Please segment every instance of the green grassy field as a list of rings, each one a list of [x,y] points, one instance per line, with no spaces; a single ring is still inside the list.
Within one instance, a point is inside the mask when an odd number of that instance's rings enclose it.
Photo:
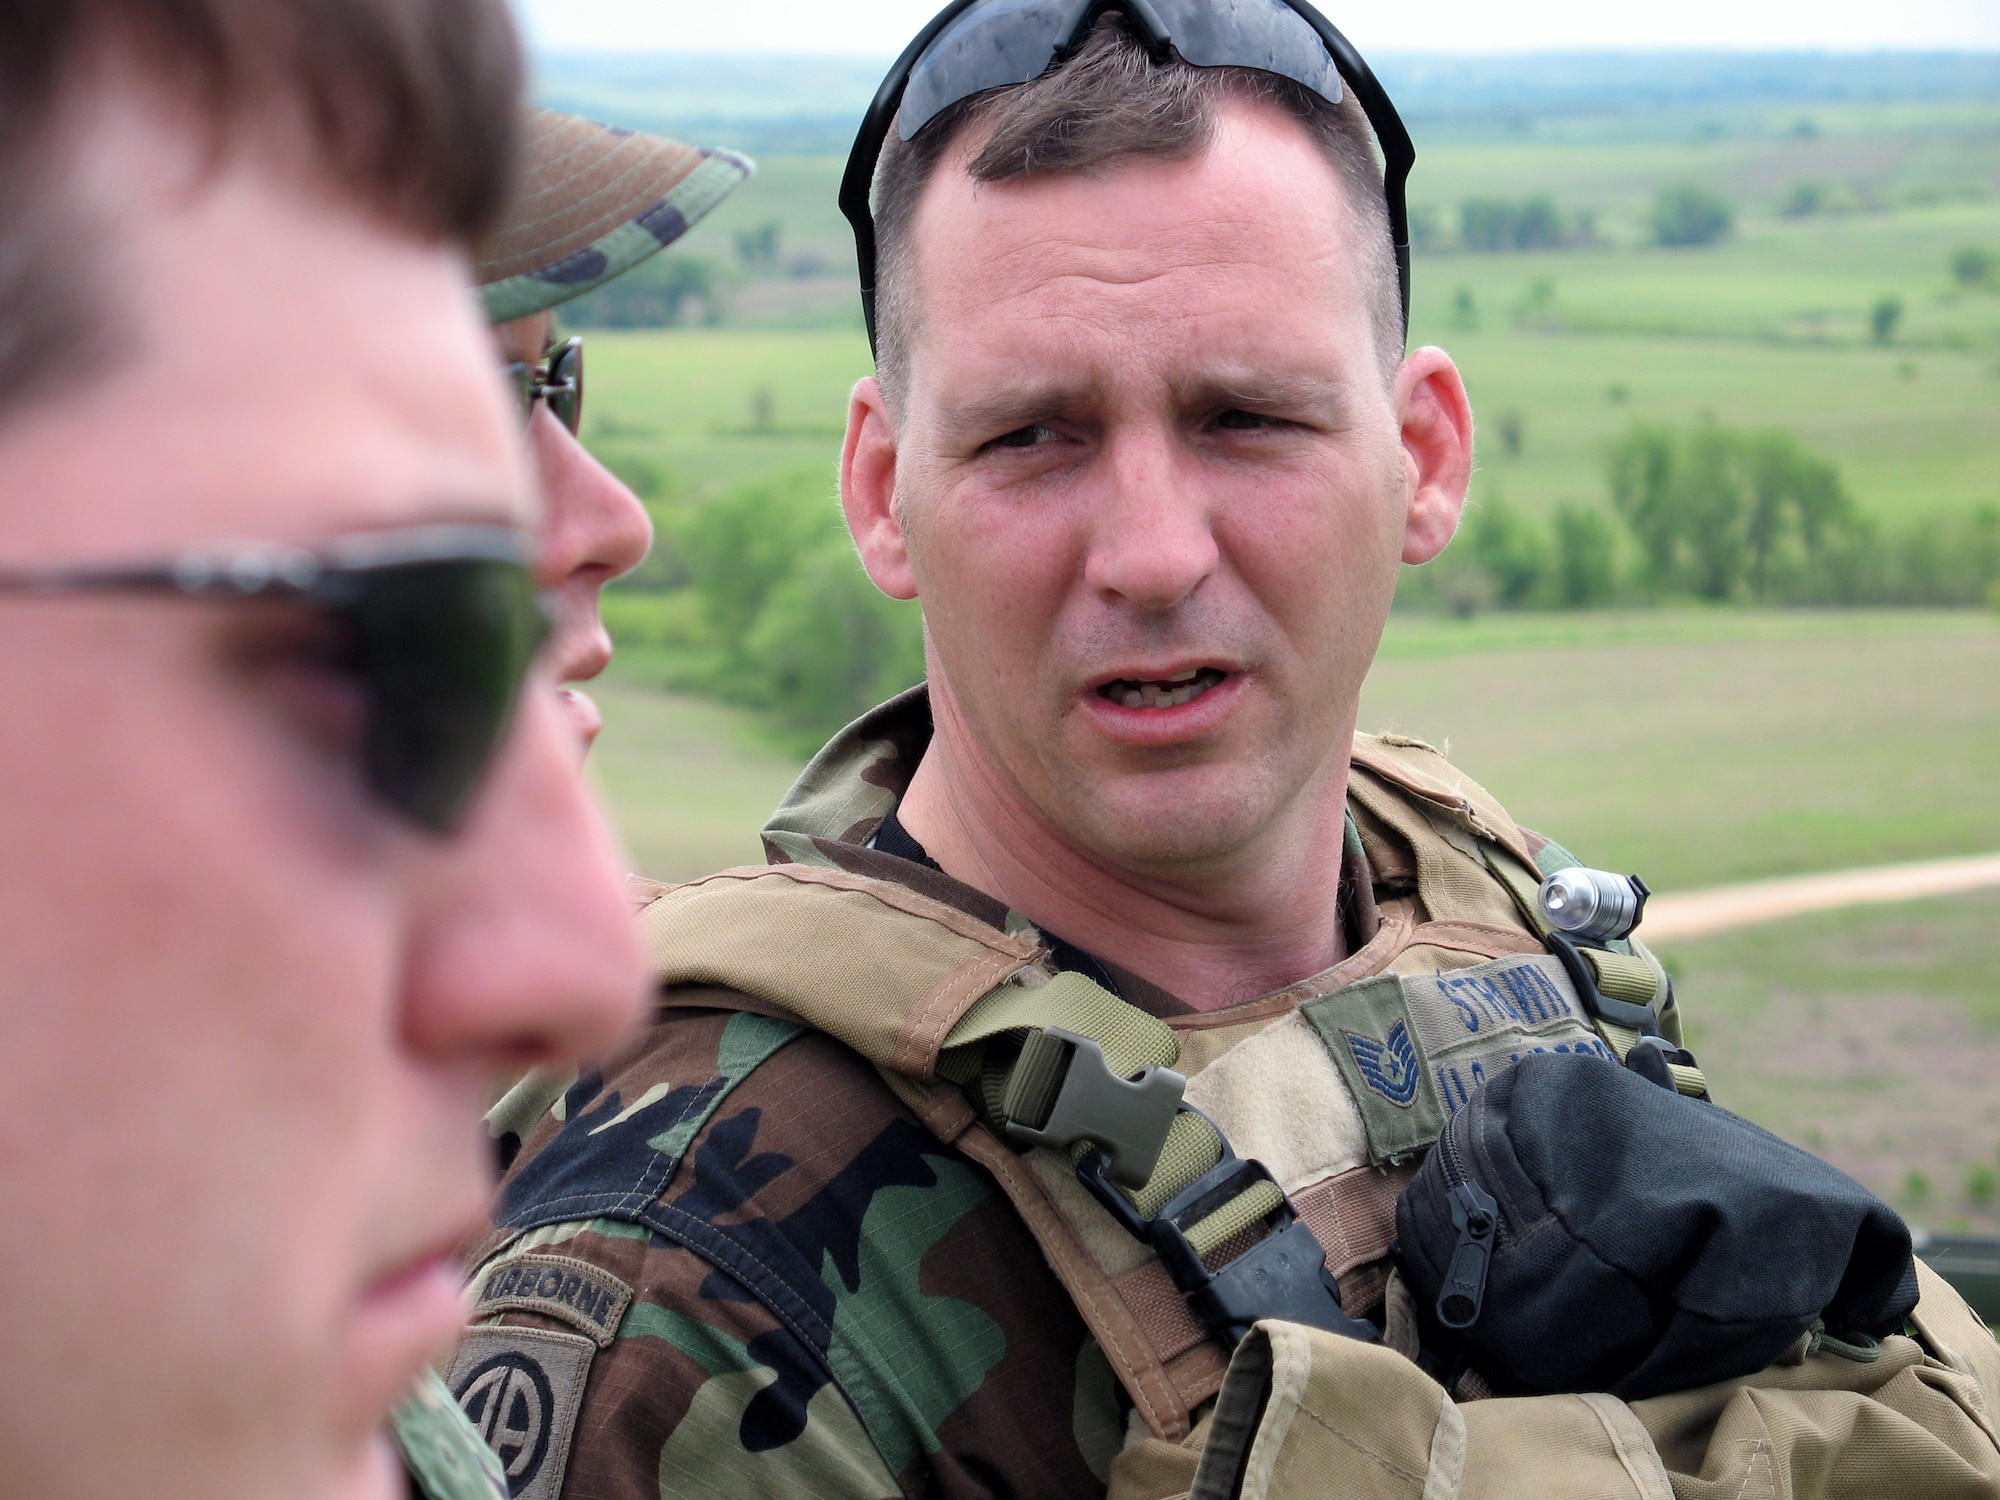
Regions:
[[[1823,1156],[1893,1203],[1914,1223],[1935,1229],[2000,1231],[2000,1088],[2000,1007],[1991,979],[2000,942],[2000,891],[1949,899],[1827,913],[1662,947],[1689,1017],[1689,1038],[1721,1103]]]
[[[1442,344],[1459,358],[1486,429],[1476,493],[1498,493],[1533,514],[1567,501],[1604,501],[1604,447],[1634,420],[1685,423],[1706,416],[1736,427],[1782,426],[1837,463],[1862,506],[1885,517],[2000,503],[2000,286],[1960,288],[1947,268],[1959,247],[1983,246],[2000,258],[2000,104],[1899,105],[1681,111],[1526,123],[1520,131],[1419,126],[1412,204],[1451,240],[1464,199],[1549,194],[1566,216],[1590,215],[1597,242],[1577,248],[1501,254],[1418,252],[1412,338]],[[800,466],[831,466],[850,384],[870,368],[851,285],[852,245],[833,200],[841,163],[836,157],[774,157],[685,244],[733,275],[721,328],[593,334],[590,440],[625,466],[650,465],[683,497]],[[1670,250],[1646,243],[1645,209],[1661,184],[1692,179],[1724,193],[1738,210],[1737,233],[1717,246]],[[731,261],[736,234],[778,225],[778,263],[754,275]],[[1779,211],[1799,183],[1818,183],[1837,210],[1790,218]],[[1904,306],[1891,344],[1869,342],[1869,310],[1886,295]],[[1495,439],[1504,416],[1522,436],[1518,455]],[[770,431],[752,431],[761,403]]]
[[[1397,617],[1363,694],[1362,726],[1412,733],[1449,748],[1455,760],[1499,795],[1522,821],[1553,835],[1592,862],[1640,872],[1661,891],[1771,876],[2000,849],[2000,618],[1965,613],[1711,610],[1570,616],[1499,615],[1468,621]],[[758,857],[754,833],[801,763],[771,747],[751,718],[717,705],[662,693],[642,662],[617,666],[600,694],[608,725],[595,763],[640,869],[666,879]]]

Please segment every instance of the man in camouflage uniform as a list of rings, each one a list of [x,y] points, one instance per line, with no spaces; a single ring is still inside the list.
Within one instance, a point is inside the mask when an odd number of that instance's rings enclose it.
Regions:
[[[1314,1233],[1349,1313],[1381,1319],[1387,1346],[1353,1342],[1354,1452],[1372,1467],[1323,1493],[1439,1498],[1465,1492],[1659,1496],[1866,1492],[1890,1472],[1913,1494],[1992,1494],[2000,1462],[1977,1383],[2000,1359],[1896,1338],[1865,1368],[1805,1350],[1755,1392],[1649,1412],[1602,1396],[1491,1400],[1418,1369],[1407,1296],[1389,1272],[1395,1194],[1461,1090],[1523,1050],[1630,1050],[1581,1010],[1518,891],[1534,870],[1570,862],[1425,746],[1351,733],[1400,562],[1424,563],[1450,540],[1471,470],[1471,415],[1456,369],[1436,348],[1405,356],[1379,179],[1357,114],[1245,70],[1163,64],[1107,20],[1076,56],[1024,87],[987,94],[890,146],[876,183],[882,266],[878,375],[854,391],[841,495],[864,565],[888,594],[925,601],[930,683],[875,710],[826,747],[764,831],[773,867],[651,893],[641,921],[664,987],[643,1033],[581,1078],[524,1082],[491,1120],[510,1166],[474,1278],[474,1326],[448,1378],[497,1445],[518,1497],[1184,1495],[1230,1350],[1193,1321],[1154,1259],[1080,1186],[1070,1158],[1008,1138],[994,1073],[949,1064],[950,1039],[1007,989],[1083,991],[1172,1034],[1188,1096],[1276,1177]],[[1609,968],[1642,985],[1666,1041],[1679,1035],[1663,973],[1636,947]],[[746,920],[763,890],[804,892],[776,921]],[[1500,1465],[1487,1413],[1520,1440]]]
[[[577,684],[595,678],[609,662],[612,646],[598,613],[601,589],[642,561],[651,540],[651,520],[639,499],[583,446],[578,435],[583,385],[581,339],[558,346],[553,339],[554,308],[606,285],[674,243],[751,173],[753,163],[732,151],[706,150],[544,109],[525,112],[526,169],[503,226],[484,244],[476,268],[481,299],[525,406],[528,440],[543,498],[538,557],[539,580],[558,609],[557,631],[546,652],[563,708],[587,748],[602,725],[594,705]],[[507,1487],[494,1455],[433,1373],[397,1413],[394,1427],[413,1481],[426,1500],[484,1500]]]

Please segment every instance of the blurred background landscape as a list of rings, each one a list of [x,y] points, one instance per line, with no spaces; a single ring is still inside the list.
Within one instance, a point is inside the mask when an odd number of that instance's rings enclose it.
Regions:
[[[1641,872],[1658,892],[2000,849],[2000,53],[1647,53],[1375,58],[1417,141],[1414,341],[1444,344],[1464,368],[1480,421],[1479,470],[1461,538],[1438,564],[1408,573],[1363,708],[1363,728],[1411,732],[1444,746],[1517,814],[1598,865]],[[870,368],[835,189],[852,130],[887,57],[544,53],[538,90],[547,104],[757,156],[758,176],[669,253],[564,312],[591,339],[586,441],[647,500],[660,530],[652,559],[606,601],[621,653],[598,694],[607,720],[596,771],[639,867],[668,880],[760,858],[755,830],[829,731],[923,673],[919,616],[873,592],[840,528],[833,473],[849,386]],[[1931,1228],[2000,1228],[2000,891],[1854,908],[1661,944],[1721,1100],[1833,1159]]]

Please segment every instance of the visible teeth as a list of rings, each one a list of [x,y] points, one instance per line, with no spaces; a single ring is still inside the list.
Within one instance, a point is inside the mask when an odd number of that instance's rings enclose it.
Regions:
[[[1127,679],[1109,684],[1101,691],[1106,698],[1130,709],[1152,709],[1178,706],[1192,701],[1222,681],[1225,674],[1213,669],[1197,668],[1162,681],[1138,681]]]

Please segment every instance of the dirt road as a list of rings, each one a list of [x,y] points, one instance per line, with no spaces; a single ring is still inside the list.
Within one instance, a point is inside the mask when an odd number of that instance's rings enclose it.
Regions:
[[[1650,943],[1705,936],[1737,928],[1808,913],[1857,905],[1886,903],[1967,892],[2000,885],[2000,853],[1864,868],[1807,876],[1782,878],[1656,896],[1648,902],[1639,936]]]

